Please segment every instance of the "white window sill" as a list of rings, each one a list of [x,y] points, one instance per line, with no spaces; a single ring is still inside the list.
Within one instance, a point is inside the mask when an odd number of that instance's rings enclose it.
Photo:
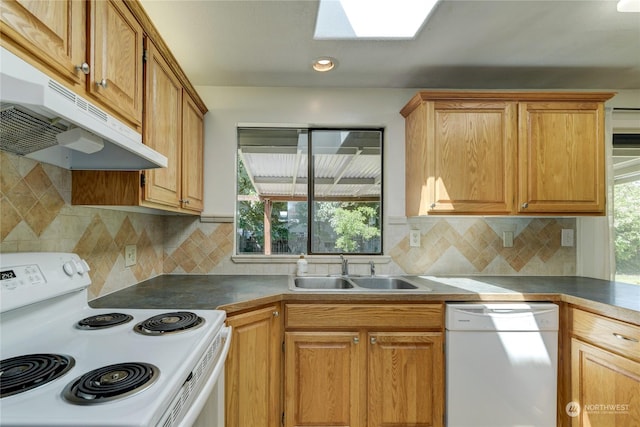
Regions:
[[[288,264],[297,262],[299,255],[232,255],[231,260],[237,264]],[[391,257],[387,255],[347,255],[343,256],[349,261],[349,264],[368,264],[372,261],[377,264],[386,264],[391,262]],[[339,255],[305,255],[305,258],[309,264],[317,264],[340,263],[341,260]]]

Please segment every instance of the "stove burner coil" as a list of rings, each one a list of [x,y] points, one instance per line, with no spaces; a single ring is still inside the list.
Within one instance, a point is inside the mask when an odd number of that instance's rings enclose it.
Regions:
[[[67,385],[63,391],[63,398],[72,403],[82,405],[89,405],[107,402],[122,398],[141,392],[150,386],[157,380],[160,371],[156,366],[140,362],[138,363],[122,363],[110,365],[93,370],[83,375]]]
[[[191,312],[171,312],[157,315],[135,325],[134,329],[135,331],[144,335],[161,335],[169,333],[181,332],[190,329],[199,327],[204,324],[204,319]]]
[[[0,398],[2,398],[27,391],[48,383],[62,376],[67,372],[75,365],[75,361],[71,356],[52,354],[31,354],[11,358],[0,361]]]
[[[132,320],[134,316],[122,313],[106,313],[98,315],[91,316],[77,322],[76,327],[80,329],[90,330],[108,328],[126,323]]]

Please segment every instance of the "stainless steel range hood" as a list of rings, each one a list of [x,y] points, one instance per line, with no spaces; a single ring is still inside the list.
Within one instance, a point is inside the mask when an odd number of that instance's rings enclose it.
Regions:
[[[136,170],[166,167],[168,162],[166,157],[143,144],[140,134],[100,108],[74,93],[4,48],[0,48],[0,149],[67,169],[80,170]]]

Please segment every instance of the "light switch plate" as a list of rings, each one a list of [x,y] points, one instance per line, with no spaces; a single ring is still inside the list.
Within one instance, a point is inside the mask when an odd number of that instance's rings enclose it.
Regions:
[[[561,246],[566,247],[573,247],[574,245],[574,230],[572,229],[562,229],[561,234]]]
[[[420,230],[410,230],[409,239],[410,248],[411,247],[419,247],[421,246],[420,239]]]
[[[136,245],[129,245],[125,246],[125,267],[129,267],[135,265],[137,262],[137,252]]]
[[[510,231],[503,231],[502,235],[503,239],[503,247],[508,248],[513,247],[514,232]]]

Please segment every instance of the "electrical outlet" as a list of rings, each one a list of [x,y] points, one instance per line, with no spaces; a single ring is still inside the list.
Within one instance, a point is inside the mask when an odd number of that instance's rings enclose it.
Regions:
[[[573,247],[574,245],[574,230],[572,229],[562,229],[561,234],[561,246],[566,247]]]
[[[502,235],[503,243],[503,247],[508,248],[513,247],[514,232],[510,231],[503,231]]]
[[[135,265],[137,262],[137,250],[136,245],[127,245],[125,248],[125,267],[129,267]]]
[[[410,230],[409,240],[410,246],[411,247],[420,247],[421,245],[420,241],[421,233],[420,235],[420,230]]]

